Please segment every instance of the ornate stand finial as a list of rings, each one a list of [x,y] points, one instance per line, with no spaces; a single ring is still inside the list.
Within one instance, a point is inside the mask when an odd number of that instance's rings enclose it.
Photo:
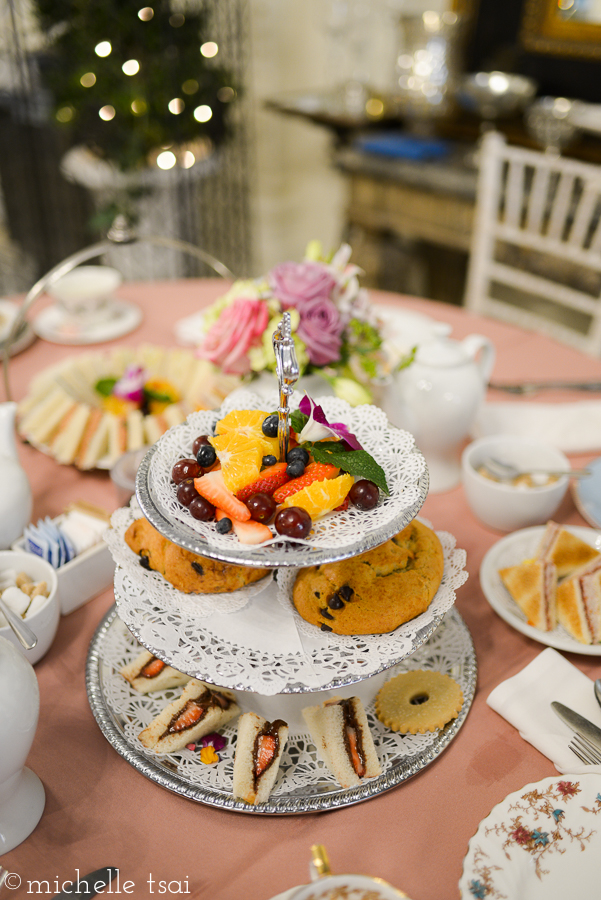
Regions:
[[[278,379],[280,403],[278,410],[278,433],[280,460],[285,462],[288,448],[289,434],[289,418],[290,414],[288,399],[293,392],[295,384],[299,377],[299,369],[293,340],[291,336],[291,320],[289,312],[285,312],[281,321],[273,336],[273,345],[276,361],[276,374]]]

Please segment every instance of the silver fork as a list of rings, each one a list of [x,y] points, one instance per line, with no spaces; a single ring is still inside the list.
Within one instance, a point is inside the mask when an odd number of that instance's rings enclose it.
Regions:
[[[6,878],[9,874],[7,870],[1,865],[0,866],[0,889],[1,889],[5,882]]]
[[[601,752],[582,735],[575,733],[569,745],[569,749],[586,765],[596,765],[601,764]]]

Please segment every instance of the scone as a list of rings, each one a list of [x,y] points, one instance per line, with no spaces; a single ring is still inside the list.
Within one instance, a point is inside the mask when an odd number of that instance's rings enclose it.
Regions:
[[[240,710],[231,691],[221,688],[215,688],[192,678],[184,689],[180,697],[165,707],[162,712],[137,736],[144,747],[158,754],[170,753],[184,748],[189,743],[194,742],[205,735],[216,731],[237,715]]]
[[[326,631],[348,635],[371,634],[390,632],[425,611],[430,604],[441,582],[444,568],[444,555],[439,539],[432,530],[419,521],[413,521],[401,532],[381,546],[348,560],[302,569],[297,576],[293,589],[293,602],[300,615],[306,620]]]
[[[379,776],[382,770],[377,755],[362,702],[357,696],[346,699],[332,698],[320,706],[308,707],[301,710],[319,754],[343,788],[347,788],[361,784],[364,779]]]
[[[233,773],[233,791],[234,797],[252,805],[263,803],[268,799],[276,780],[282,755],[288,735],[288,725],[280,719],[270,722],[252,711],[241,715],[239,722]]]
[[[147,568],[158,572],[178,590],[187,593],[221,593],[234,591],[260,579],[269,573],[267,569],[231,565],[194,554],[174,544],[165,538],[144,518],[136,519],[125,532],[125,541],[132,550],[139,555],[141,564]]]

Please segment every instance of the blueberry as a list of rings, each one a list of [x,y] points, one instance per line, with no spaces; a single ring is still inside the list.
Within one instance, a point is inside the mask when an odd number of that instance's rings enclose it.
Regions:
[[[216,462],[216,453],[214,448],[209,444],[204,444],[199,448],[196,459],[199,465],[204,468],[209,468]]]
[[[265,468],[273,466],[277,463],[277,458],[273,455],[265,455],[262,459],[262,467]]]
[[[221,534],[226,534],[230,532],[232,528],[232,520],[224,516],[215,526],[217,532]]]
[[[303,475],[305,470],[305,466],[301,459],[295,459],[288,463],[286,469],[286,473],[291,479],[299,477]]]
[[[309,462],[310,457],[308,453],[303,447],[297,446],[288,451],[286,458],[286,462],[291,462],[296,460],[300,460],[303,462],[303,466],[306,466]]]
[[[278,437],[278,424],[279,418],[277,413],[273,413],[265,418],[262,424],[262,431],[265,436],[272,438]]]

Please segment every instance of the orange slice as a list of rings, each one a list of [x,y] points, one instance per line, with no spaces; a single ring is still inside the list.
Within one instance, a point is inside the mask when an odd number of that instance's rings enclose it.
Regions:
[[[209,439],[215,450],[220,463],[224,483],[227,490],[235,494],[247,485],[257,480],[260,474],[263,451],[261,445],[254,437],[250,437],[232,431]]]
[[[305,509],[314,520],[335,509],[342,504],[354,482],[354,478],[349,474],[343,474],[335,478],[315,481],[285,499],[282,506],[287,507],[297,506]]]
[[[263,420],[270,414],[261,410],[233,410],[216,424],[216,435],[227,434],[233,432],[247,437],[256,439],[261,445],[263,449],[263,455],[274,455],[279,459],[279,446],[277,438],[267,438],[262,431]]]

